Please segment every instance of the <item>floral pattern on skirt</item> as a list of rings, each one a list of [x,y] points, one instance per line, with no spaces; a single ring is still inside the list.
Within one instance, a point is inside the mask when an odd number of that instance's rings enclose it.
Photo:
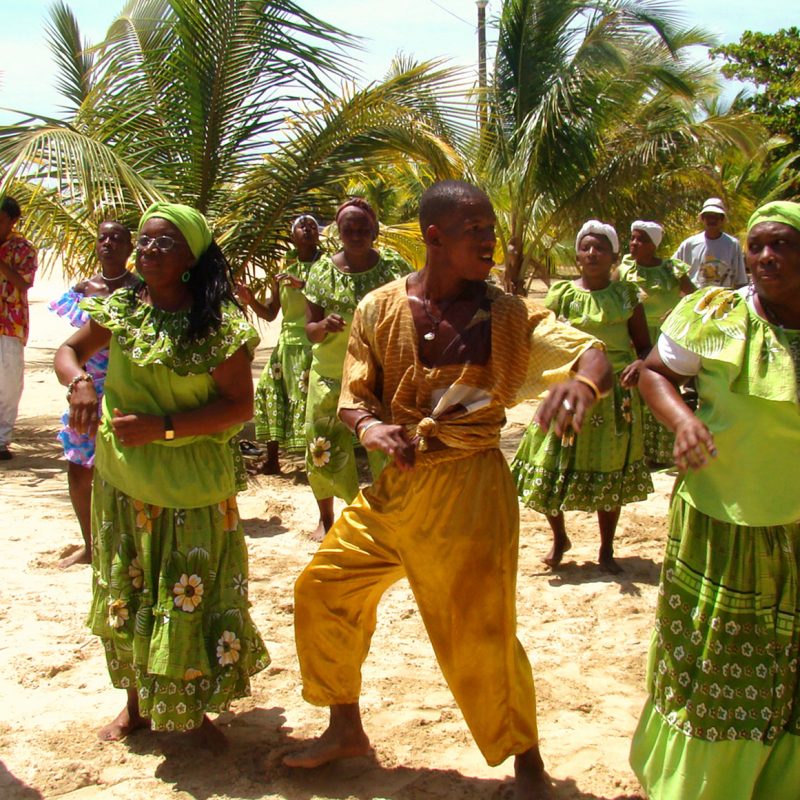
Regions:
[[[268,366],[262,372],[255,392],[255,434],[258,441],[276,441],[287,451],[302,452],[306,446],[305,430],[306,402],[311,361],[311,346],[285,344],[280,339],[271,356]]]
[[[92,631],[103,639],[111,681],[116,688],[137,689],[141,713],[150,718],[154,729],[182,731],[198,728],[205,713],[225,711],[234,699],[249,695],[249,678],[270,664],[267,650],[249,614],[247,553],[235,496],[207,507],[183,509],[162,508],[133,499],[96,476],[93,491],[93,598],[88,622]]]

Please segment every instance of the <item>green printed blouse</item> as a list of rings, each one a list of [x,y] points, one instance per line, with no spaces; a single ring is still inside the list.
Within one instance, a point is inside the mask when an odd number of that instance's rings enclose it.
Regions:
[[[387,248],[380,248],[378,261],[374,267],[359,273],[346,273],[337,268],[330,256],[323,256],[311,267],[304,291],[305,297],[311,302],[323,308],[326,314],[337,313],[345,319],[345,327],[341,332],[326,336],[324,340],[312,346],[313,360],[312,369],[322,377],[340,380],[352,321],[356,307],[363,297],[371,291],[413,271],[411,266],[396,252]]]
[[[202,407],[217,398],[216,386],[210,373],[243,346],[252,354],[259,340],[258,334],[232,302],[223,304],[223,321],[219,330],[188,345],[183,339],[188,323],[187,311],[167,312],[142,302],[135,289],[124,289],[106,297],[89,297],[80,303],[94,321],[111,332],[109,363],[102,406],[102,417],[97,436],[95,468],[104,480],[129,496],[145,503],[171,508],[198,508],[220,502],[236,494],[234,462],[228,442],[242,427],[239,423],[216,434],[182,437],[170,441],[160,440],[139,447],[124,447],[115,437],[111,423],[114,408],[126,413],[169,415]]]
[[[544,301],[545,305],[556,313],[560,320],[602,341],[606,346],[608,357],[615,372],[621,371],[636,358],[628,329],[628,323],[638,302],[637,289],[633,284],[625,281],[613,281],[604,289],[592,291],[578,287],[572,280],[564,280],[553,283]]]
[[[790,524],[800,520],[800,362],[800,330],[787,330],[771,324],[757,314],[746,292],[713,287],[701,289],[683,299],[666,321],[662,332],[678,345],[701,357],[697,382],[700,404],[697,414],[714,436],[717,454],[703,469],[690,471],[680,479],[675,491],[694,507],[713,518],[751,527]]]
[[[281,281],[279,288],[279,292],[282,315],[281,338],[283,344],[308,346],[309,342],[305,333],[306,311],[306,301],[303,289],[294,288],[289,282]],[[305,282],[313,264],[309,262],[303,262],[298,258],[296,250],[289,250],[286,254],[281,272],[285,273]]]

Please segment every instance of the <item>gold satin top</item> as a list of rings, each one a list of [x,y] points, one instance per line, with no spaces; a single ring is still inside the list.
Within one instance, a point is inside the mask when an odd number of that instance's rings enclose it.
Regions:
[[[355,313],[344,364],[339,409],[366,410],[387,423],[406,425],[410,435],[419,437],[419,450],[425,450],[425,440],[433,436],[451,448],[474,450],[498,447],[506,408],[541,395],[548,386],[567,379],[581,354],[592,347],[604,348],[601,341],[557,321],[552,311],[530,300],[507,294],[492,285],[487,287],[491,325],[491,354],[486,364],[459,363],[427,368],[419,359],[417,334],[403,277],[370,293],[360,302]],[[485,316],[486,310],[475,312]]]

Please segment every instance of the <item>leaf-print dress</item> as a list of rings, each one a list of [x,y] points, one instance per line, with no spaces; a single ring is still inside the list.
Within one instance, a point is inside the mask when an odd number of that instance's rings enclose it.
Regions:
[[[150,719],[155,730],[181,731],[198,728],[206,711],[223,712],[235,698],[249,695],[249,678],[270,663],[266,648],[249,614],[247,552],[235,497],[239,478],[230,441],[241,425],[213,435],[186,437],[126,449],[114,435],[109,421],[113,409],[163,415],[182,412],[211,403],[216,392],[210,372],[244,345],[251,354],[259,337],[233,304],[224,306],[222,327],[187,347],[182,339],[187,323],[186,312],[166,312],[140,302],[134,290],[122,290],[107,298],[89,298],[81,304],[91,317],[112,332],[101,425],[97,437],[92,516],[93,540],[93,599],[88,621],[92,631],[103,640],[112,682],[117,688],[136,689],[142,714]]]

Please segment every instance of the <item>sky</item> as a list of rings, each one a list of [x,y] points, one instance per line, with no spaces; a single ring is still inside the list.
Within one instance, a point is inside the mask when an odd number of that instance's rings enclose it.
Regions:
[[[367,80],[379,79],[384,75],[393,56],[399,51],[422,60],[446,56],[455,64],[477,69],[477,9],[474,0],[362,0],[299,0],[299,5],[317,16],[363,38],[362,77]],[[14,3],[13,13],[4,14],[0,35],[0,124],[8,124],[19,118],[1,109],[6,108],[57,116],[61,100],[54,87],[56,70],[46,41],[45,23],[52,0],[24,0]],[[800,2],[789,0],[675,0],[674,5],[683,11],[686,23],[709,30],[723,42],[736,42],[745,29],[769,32],[794,25],[800,26]],[[78,20],[83,34],[92,44],[100,41],[109,24],[123,4],[121,0],[67,0]],[[502,0],[489,0],[487,15],[488,21],[499,12]]]

